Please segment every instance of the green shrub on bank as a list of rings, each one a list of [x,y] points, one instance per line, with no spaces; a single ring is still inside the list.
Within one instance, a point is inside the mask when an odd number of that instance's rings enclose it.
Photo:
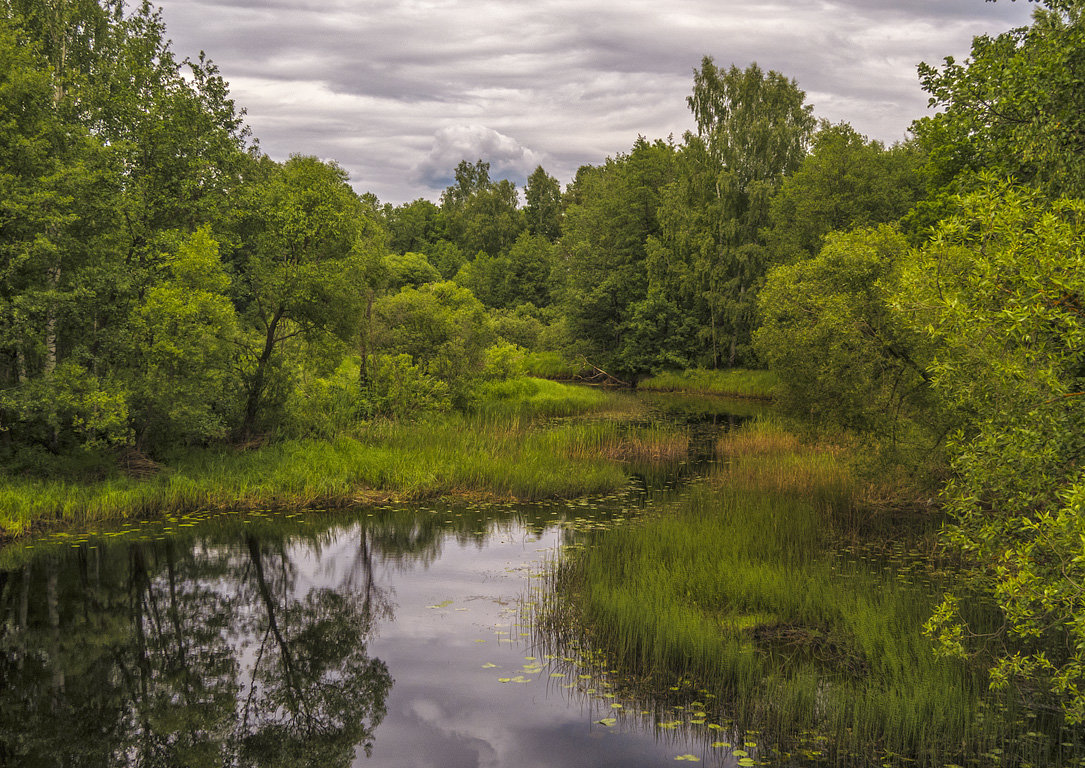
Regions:
[[[768,370],[736,369],[722,370],[694,369],[678,372],[664,372],[653,376],[638,383],[638,389],[650,391],[673,391],[725,395],[768,399],[774,396],[778,383],[777,376]]]

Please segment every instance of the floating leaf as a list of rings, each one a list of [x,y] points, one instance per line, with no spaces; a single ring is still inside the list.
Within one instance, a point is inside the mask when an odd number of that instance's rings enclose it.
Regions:
[[[609,706],[613,709],[620,709],[624,706],[620,703],[613,703]]]
[[[692,754],[685,754],[674,757],[675,761],[682,761],[699,762],[700,758]]]
[[[616,718],[611,717],[607,718],[604,718],[596,721],[596,723],[609,727],[615,725],[617,721]]]
[[[432,605],[427,606],[428,608],[433,609],[437,609],[444,608],[452,604],[453,600],[449,599],[439,603]]]
[[[493,663],[488,662],[484,664],[483,663],[482,668],[486,669],[495,668],[497,665]]]
[[[711,747],[716,748],[725,748],[730,747],[730,743],[726,742],[719,741],[715,741],[710,744]]]

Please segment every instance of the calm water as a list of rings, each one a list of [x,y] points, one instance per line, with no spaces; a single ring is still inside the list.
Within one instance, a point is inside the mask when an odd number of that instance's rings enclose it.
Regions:
[[[612,692],[621,687],[599,660],[571,655],[556,658],[537,647],[527,619],[544,585],[540,572],[582,531],[636,514],[639,496],[630,494],[603,499],[530,507],[386,508],[333,516],[229,516],[158,521],[94,535],[58,536],[6,551],[0,577],[0,764],[23,766],[81,765],[562,766],[660,766],[694,755],[716,765],[736,761],[725,749],[686,741],[678,729],[652,727],[653,721],[675,720],[673,712],[650,712]],[[696,717],[697,703],[678,715]]]

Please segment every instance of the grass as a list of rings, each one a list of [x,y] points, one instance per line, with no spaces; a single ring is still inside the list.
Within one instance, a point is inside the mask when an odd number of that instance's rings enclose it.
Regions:
[[[523,362],[526,372],[531,376],[552,379],[571,379],[581,372],[583,365],[568,361],[561,353],[553,351],[534,351],[525,354]]]
[[[624,459],[652,457],[663,461],[679,452],[689,439],[676,429],[632,428],[611,420],[593,424],[541,422],[535,416],[585,412],[630,414],[639,406],[632,399],[554,383],[528,381],[520,397],[493,398],[488,412],[470,415],[446,414],[415,422],[374,421],[352,434],[329,440],[290,440],[247,451],[225,449],[189,451],[170,462],[161,472],[142,478],[120,475],[92,482],[7,477],[0,484],[0,537],[10,538],[40,527],[142,517],[207,509],[251,509],[271,507],[342,506],[390,498],[406,500],[444,496],[470,496],[530,500],[608,492],[624,486],[628,479]]]
[[[610,393],[597,389],[569,385],[541,378],[524,376],[491,383],[482,388],[475,409],[478,413],[493,416],[510,416],[547,417],[570,416],[618,408],[623,401]]]
[[[963,664],[936,658],[921,630],[933,607],[928,591],[903,582],[888,569],[872,568],[836,550],[833,529],[850,527],[868,489],[851,475],[838,446],[805,445],[774,421],[759,418],[720,439],[721,467],[679,501],[638,523],[595,534],[582,551],[564,561],[553,574],[559,595],[573,602],[572,620],[600,647],[638,673],[662,675],[661,680],[693,678],[721,695],[742,725],[796,741],[811,730],[829,738],[838,756],[872,756],[873,749],[906,754],[926,765],[992,747],[1000,734],[974,728],[985,682]]]
[[[679,372],[664,372],[640,382],[637,387],[647,391],[686,392],[766,399],[772,399],[779,382],[775,374],[766,370],[736,369],[717,370],[699,369],[693,369]]]

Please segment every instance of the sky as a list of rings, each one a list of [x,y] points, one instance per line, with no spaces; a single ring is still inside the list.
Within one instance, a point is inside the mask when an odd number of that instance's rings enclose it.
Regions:
[[[912,120],[927,113],[927,96],[918,85],[917,63],[939,63],[948,55],[965,58],[974,35],[998,33],[1027,23],[1032,9],[1027,2],[968,0],[432,0],[159,0],[174,51],[182,57],[204,51],[219,66],[263,151],[278,161],[298,153],[335,161],[348,171],[354,188],[396,205],[421,197],[436,200],[461,159],[489,161],[492,178],[509,178],[520,184],[538,164],[565,185],[580,167],[629,150],[638,136],[680,139],[694,125],[685,101],[704,54],[721,66],[757,64],[795,79],[819,118],[848,122],[868,137],[891,143],[903,139]]]

